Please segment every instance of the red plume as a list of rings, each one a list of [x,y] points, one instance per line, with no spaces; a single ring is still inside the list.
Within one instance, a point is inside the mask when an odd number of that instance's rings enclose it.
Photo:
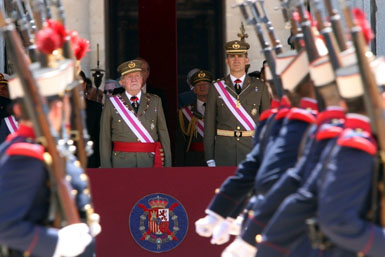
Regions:
[[[77,60],[81,60],[86,54],[89,50],[90,52],[89,45],[89,41],[83,38],[79,37],[78,32],[76,31],[68,31],[67,33],[70,35],[72,47],[74,52],[74,54]]]
[[[89,45],[90,45],[88,40],[82,38],[78,38],[78,40],[76,46],[75,45],[74,50],[75,56],[77,60],[81,60],[86,54],[89,50],[90,52]]]
[[[53,20],[47,20],[47,26],[56,32],[60,39],[60,46],[58,47],[62,47],[64,43],[66,35],[67,35],[66,30],[64,26],[64,25],[57,21]]]
[[[364,12],[361,9],[357,8],[353,8],[352,12],[358,25],[360,26],[365,39],[367,44],[374,38],[374,35],[370,27],[370,25],[368,21],[366,20],[366,16]]]
[[[44,53],[46,54],[50,54],[55,50],[57,49],[60,44],[61,40],[57,33],[51,28],[47,27],[45,27],[38,32],[36,38],[36,45],[39,51]]]

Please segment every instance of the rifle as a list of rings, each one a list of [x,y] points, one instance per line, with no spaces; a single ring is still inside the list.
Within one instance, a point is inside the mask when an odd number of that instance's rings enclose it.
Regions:
[[[243,15],[245,20],[250,24],[254,25],[255,30],[265,57],[267,63],[270,69],[271,73],[273,77],[273,85],[272,89],[275,90],[275,94],[281,99],[283,95],[283,90],[282,83],[279,76],[276,73],[276,67],[274,54],[269,44],[265,39],[261,25],[260,18],[259,13],[258,15],[257,9],[253,3],[247,0],[246,0],[253,14],[253,18],[250,18],[247,12],[245,5],[246,5],[244,1],[239,3],[238,6],[241,10],[242,15]]]
[[[325,24],[323,17],[322,18],[321,4],[320,0],[313,0],[316,9],[315,11],[315,15],[319,28],[320,32],[323,37],[325,41],[326,46],[328,49],[329,59],[332,65],[334,71],[335,71],[342,66],[341,61],[339,55],[340,54],[336,39],[333,33],[331,28]]]
[[[71,188],[65,178],[65,159],[58,149],[58,139],[57,132],[55,131],[47,118],[48,114],[48,108],[45,98],[40,95],[38,86],[36,81],[29,66],[27,56],[25,55],[21,40],[13,24],[4,18],[4,14],[0,11],[0,23],[10,56],[14,59],[14,66],[25,94],[23,98],[29,116],[34,125],[36,135],[43,143],[48,152],[45,155],[47,165],[51,179],[52,187],[55,191],[55,194],[59,201],[58,201],[62,217],[62,221],[69,224],[80,223],[79,215],[72,195],[70,189]]]
[[[267,29],[270,40],[271,41],[277,55],[282,53],[282,45],[275,33],[274,27],[271,22],[268,15],[266,10],[264,6],[264,0],[257,0],[262,11],[264,16],[260,19],[265,23]],[[257,8],[258,10],[258,8],[254,3],[255,8]]]
[[[352,39],[356,52],[357,60],[362,81],[364,88],[364,99],[366,110],[371,120],[372,125],[372,129],[377,138],[379,149],[379,155],[381,163],[385,164],[385,113],[383,101],[373,72],[367,57],[367,46],[360,26],[358,26],[352,16],[351,9],[341,1],[341,4],[344,9],[345,18],[350,29]],[[385,208],[384,181],[378,185],[378,188],[381,193],[381,209],[380,222],[383,227],[385,227]],[[382,164],[383,170],[383,174],[385,174],[385,166]]]
[[[312,30],[312,26],[307,13],[305,5],[303,0],[299,0],[299,3],[297,7],[301,18],[301,24],[302,30],[304,34],[304,38],[307,54],[309,59],[309,63],[311,63],[315,60],[317,59],[321,56],[319,52],[315,42],[315,38]]]
[[[345,37],[340,18],[340,16],[335,8],[333,8],[331,0],[324,0],[324,2],[330,18],[332,28],[340,50],[340,52],[345,51],[348,47]]]

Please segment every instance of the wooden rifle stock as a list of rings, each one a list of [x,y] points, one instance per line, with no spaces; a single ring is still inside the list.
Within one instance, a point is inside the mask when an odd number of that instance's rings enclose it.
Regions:
[[[377,138],[379,149],[379,156],[382,163],[383,171],[383,176],[385,176],[385,111],[382,97],[378,87],[376,79],[367,56],[368,50],[361,28],[356,23],[352,16],[351,9],[345,5],[344,11],[347,23],[351,29],[352,40],[355,48],[359,68],[362,82],[364,87],[365,97],[364,96],[366,110],[371,120],[372,125],[372,129]],[[385,227],[385,203],[384,180],[377,186],[381,193],[380,195],[381,199],[381,209],[380,222],[383,227]]]
[[[25,95],[23,99],[29,116],[33,122],[37,138],[42,140],[46,149],[52,159],[51,161],[46,161],[50,173],[51,183],[54,183],[59,201],[60,209],[62,210],[63,220],[69,224],[80,223],[79,215],[71,192],[71,188],[65,178],[65,166],[66,162],[64,157],[60,154],[57,148],[57,134],[50,124],[47,118],[48,114],[48,107],[44,98],[40,95],[37,83],[29,67],[29,63],[26,56],[19,36],[14,25],[9,23],[4,19],[4,15],[0,12],[0,25],[3,30],[3,34],[6,41],[8,50],[14,61],[14,66],[23,88]]]
[[[339,56],[340,54],[338,46],[334,35],[329,25],[325,24],[324,20],[322,16],[322,12],[320,6],[320,0],[314,0],[314,1],[316,8],[315,15],[319,28],[320,32],[323,37],[328,50],[329,59],[333,67],[334,71],[335,71],[342,66],[342,64]]]
[[[332,6],[331,0],[324,0],[324,2],[330,18],[332,28],[340,50],[341,52],[347,50],[348,47],[342,26],[341,20],[337,10]]]
[[[301,19],[301,24],[302,30],[304,34],[304,39],[307,53],[309,60],[309,64],[320,57],[315,41],[315,38],[312,30],[312,26],[305,8],[303,0],[299,1],[298,9]]]

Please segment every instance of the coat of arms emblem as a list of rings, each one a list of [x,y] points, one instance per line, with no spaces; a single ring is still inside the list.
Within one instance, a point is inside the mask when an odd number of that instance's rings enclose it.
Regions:
[[[142,247],[147,250],[158,253],[172,250],[173,249],[182,242],[187,232],[188,224],[187,215],[181,203],[171,196],[159,193],[147,196],[137,202],[131,212],[130,217],[130,227],[131,233],[137,243]]]

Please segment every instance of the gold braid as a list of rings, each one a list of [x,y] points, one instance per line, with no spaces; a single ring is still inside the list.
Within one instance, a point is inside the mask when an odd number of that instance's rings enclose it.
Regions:
[[[188,125],[187,130],[185,127],[184,119],[183,115],[182,110],[179,110],[179,121],[182,133],[183,133],[183,135],[188,137],[188,144],[186,150],[187,153],[189,151],[193,136],[196,137],[197,137],[197,129],[196,125],[198,120],[197,117],[193,116]]]

